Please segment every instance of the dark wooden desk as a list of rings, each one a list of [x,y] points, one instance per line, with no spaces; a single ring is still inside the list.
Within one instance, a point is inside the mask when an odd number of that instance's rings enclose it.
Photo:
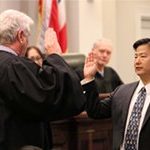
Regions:
[[[59,121],[55,122],[52,123],[52,132],[53,136],[54,150],[111,150],[112,146],[112,126],[111,119],[94,120],[87,117],[86,113],[82,113],[82,114],[73,118],[66,120]]]

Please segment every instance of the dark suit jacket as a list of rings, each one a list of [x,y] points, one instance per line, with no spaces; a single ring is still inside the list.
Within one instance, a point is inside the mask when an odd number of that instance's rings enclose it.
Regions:
[[[86,96],[88,97],[87,108],[87,112],[90,118],[91,117],[97,119],[103,118],[107,118],[112,117],[113,127],[113,150],[119,150],[120,147],[123,141],[123,139],[125,128],[128,112],[129,104],[130,106],[130,101],[135,90],[138,84],[138,82],[135,82],[130,84],[122,85],[115,90],[111,96],[111,97],[104,100],[100,100],[98,97],[98,94],[94,87],[95,87],[95,82],[84,85],[84,89],[86,92]],[[150,148],[150,141],[149,143],[150,135],[150,105],[149,107],[146,114],[146,115],[144,119],[144,123],[143,123],[139,138],[139,149],[137,150],[149,150]]]
[[[77,76],[64,61],[61,57],[55,54],[48,56],[44,61],[42,69],[32,61],[25,58],[19,57],[7,52],[0,51],[0,114],[0,150],[18,150],[22,147],[26,145],[31,145],[40,147],[44,150],[49,150],[51,146],[49,142],[49,127],[47,123],[52,120],[64,119],[80,113],[84,109],[85,101],[82,91],[81,87],[80,82]]]

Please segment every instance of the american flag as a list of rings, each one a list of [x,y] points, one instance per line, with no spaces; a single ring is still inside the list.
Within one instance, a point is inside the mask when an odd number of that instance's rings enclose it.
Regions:
[[[62,50],[62,51],[64,54],[67,50],[67,30],[66,23],[65,6],[65,1],[63,0],[39,0],[38,3],[39,8],[38,9],[38,33],[39,31],[37,43],[39,47],[43,50],[44,50],[44,34],[46,30],[48,27],[52,27],[55,31],[57,35],[58,41]]]

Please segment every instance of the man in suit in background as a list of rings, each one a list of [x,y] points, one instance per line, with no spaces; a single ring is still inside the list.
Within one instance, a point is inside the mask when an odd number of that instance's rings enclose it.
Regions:
[[[89,116],[96,119],[112,117],[113,127],[113,150],[149,150],[150,146],[150,141],[149,143],[150,135],[150,105],[149,107],[150,101],[150,38],[145,38],[137,41],[132,45],[135,50],[135,56],[134,65],[136,74],[140,77],[140,81],[135,82],[119,86],[111,95],[110,97],[104,100],[100,100],[98,96],[98,92],[96,90],[94,81],[92,81],[87,84],[83,86],[85,93],[88,98],[87,107],[87,112]],[[96,73],[96,63],[94,53],[90,53],[85,63],[84,71],[85,79],[84,79],[86,83],[94,78],[94,74]]]
[[[84,108],[85,104],[85,100],[79,80],[77,76],[68,65],[60,56],[61,50],[56,37],[56,33],[52,29],[48,29],[45,34],[45,43],[44,43],[47,56],[43,62],[42,67],[41,67],[32,61],[24,57],[19,57],[23,55],[27,47],[30,33],[30,27],[33,23],[33,21],[30,17],[23,13],[15,10],[6,10],[0,14],[0,69],[1,67],[0,76],[0,150],[18,150],[27,145],[31,145],[40,148],[44,150],[50,150],[51,144],[50,146],[49,134],[47,126],[44,121],[49,121],[54,120],[63,119],[79,114]]]
[[[97,62],[97,71],[95,75],[95,81],[97,86],[98,92],[99,92],[101,97],[105,96],[111,92],[118,86],[124,83],[122,81],[121,79],[115,70],[111,67],[107,66],[108,62],[109,63],[112,53],[113,49],[111,41],[108,39],[103,38],[101,39],[96,41],[93,45],[92,51],[95,53]],[[77,68],[76,71],[80,79],[83,79],[84,77],[83,72],[83,68]]]

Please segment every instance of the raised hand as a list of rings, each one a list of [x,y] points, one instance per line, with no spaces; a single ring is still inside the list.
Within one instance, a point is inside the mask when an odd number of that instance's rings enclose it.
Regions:
[[[87,57],[85,61],[84,68],[84,79],[89,80],[93,79],[97,71],[97,63],[95,54],[92,52],[90,52]]]
[[[56,33],[53,29],[54,28],[48,28],[45,33],[45,41],[44,39],[45,52],[47,55],[55,53],[60,55],[62,52],[59,44],[58,41]]]

